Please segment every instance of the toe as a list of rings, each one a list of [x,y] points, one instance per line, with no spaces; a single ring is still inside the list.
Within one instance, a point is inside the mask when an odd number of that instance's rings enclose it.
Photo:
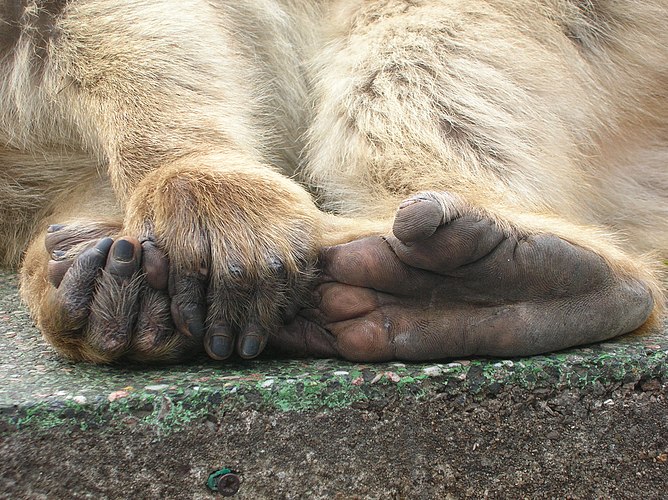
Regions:
[[[491,253],[505,238],[502,230],[492,221],[488,219],[480,219],[475,216],[463,216],[441,226],[428,238],[408,245],[398,239],[389,238],[388,242],[400,260],[409,266],[441,274],[446,274],[453,270],[480,260]]]
[[[401,204],[396,214],[393,226],[393,232],[396,237],[405,243],[423,240],[432,235],[443,222],[443,211],[440,204],[434,199],[418,196],[416,196],[405,201]]]

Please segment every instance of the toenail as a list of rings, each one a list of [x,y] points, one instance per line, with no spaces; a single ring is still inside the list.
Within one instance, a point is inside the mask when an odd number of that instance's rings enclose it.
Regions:
[[[420,201],[424,201],[416,198],[410,198],[412,199],[405,200],[399,205],[399,209],[402,209],[412,205],[419,202]]]
[[[134,257],[135,249],[134,245],[130,242],[126,240],[119,240],[114,247],[113,252],[113,256],[116,261],[125,262],[130,262]]]
[[[53,233],[59,231],[65,227],[65,225],[63,224],[54,224],[49,226],[48,225],[47,232],[49,233]]]

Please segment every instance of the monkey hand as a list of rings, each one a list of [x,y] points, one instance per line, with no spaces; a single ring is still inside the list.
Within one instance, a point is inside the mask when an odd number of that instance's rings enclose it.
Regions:
[[[139,242],[135,237],[118,237],[122,229],[121,225],[75,221],[68,224],[56,224],[49,227],[41,250],[37,245],[28,253],[22,275],[22,292],[43,335],[59,352],[70,359],[104,363],[122,358],[140,361],[182,361],[202,350],[201,342],[176,330],[170,314],[170,303],[165,278],[168,267],[167,257],[150,241]],[[45,264],[42,257],[43,249],[48,256]]]
[[[76,224],[52,227],[46,238],[46,247],[51,259],[46,266],[48,285],[36,305],[34,286],[24,287],[38,324],[45,336],[57,349],[70,358],[99,362],[127,359],[143,361],[178,361],[204,349],[212,358],[222,360],[236,352],[243,358],[255,358],[264,348],[268,339],[296,309],[309,292],[317,258],[318,211],[304,191],[282,176],[266,170],[222,171],[212,169],[176,167],[156,170],[141,182],[130,198],[123,226],[107,234],[97,233],[91,238]]]

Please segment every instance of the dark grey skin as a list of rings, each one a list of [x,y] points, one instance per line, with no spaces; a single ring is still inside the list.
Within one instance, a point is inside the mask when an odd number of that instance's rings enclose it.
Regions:
[[[639,328],[653,311],[652,292],[639,281],[619,279],[600,256],[548,233],[519,238],[508,236],[491,220],[474,215],[463,215],[443,225],[439,205],[427,197],[398,210],[392,236],[373,236],[322,250],[319,276],[314,284],[312,304],[297,311],[286,311],[287,324],[268,339],[269,349],[291,356],[337,357],[356,361],[429,360],[475,355],[496,356],[532,355],[608,339]],[[46,237],[47,248],[57,259],[50,261],[50,279],[65,316],[70,315],[82,336],[91,329],[104,329],[102,349],[125,349],[120,359],[150,359],[153,350],[173,349],[166,361],[181,361],[205,350],[213,359],[227,359],[234,349],[212,337],[194,338],[169,313],[170,288],[167,259],[150,240],[142,243],[132,238],[91,240],[90,247],[73,259],[61,253],[76,243],[71,237],[76,231],[69,227],[55,227]],[[131,305],[129,309],[118,307],[119,317],[102,319],[88,314],[93,300],[108,300]],[[265,343],[258,339],[257,352],[247,355],[237,341],[236,352],[245,359],[261,353]],[[107,286],[110,279],[120,286]],[[142,338],[136,338],[135,331],[142,331]],[[98,286],[101,278],[106,280],[105,286]],[[137,286],[124,286],[133,280]]]

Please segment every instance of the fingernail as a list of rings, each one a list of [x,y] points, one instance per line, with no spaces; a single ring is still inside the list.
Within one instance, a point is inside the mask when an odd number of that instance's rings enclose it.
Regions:
[[[233,343],[231,338],[227,336],[219,336],[215,335],[210,338],[209,345],[210,350],[213,354],[222,358],[226,358],[230,356],[232,352],[233,347]]]
[[[187,325],[189,331],[193,337],[197,339],[197,338],[201,339],[204,334],[204,324],[200,319],[195,319],[188,322]]]
[[[135,251],[135,247],[131,242],[122,239],[117,241],[114,247],[113,252],[113,257],[116,261],[125,262],[129,262],[133,260]]]
[[[61,250],[54,250],[51,255],[53,260],[59,260],[63,258],[66,254],[66,252]]]
[[[106,255],[109,251],[114,241],[112,238],[107,237],[99,241],[95,246],[96,249],[102,253]]]
[[[48,225],[47,232],[49,233],[53,233],[58,231],[64,228],[66,226],[63,224],[54,224],[49,226]]]
[[[253,335],[254,336],[247,336],[243,339],[241,347],[241,352],[242,356],[247,357],[252,357],[256,356],[259,352],[260,346],[260,340],[257,336]]]

